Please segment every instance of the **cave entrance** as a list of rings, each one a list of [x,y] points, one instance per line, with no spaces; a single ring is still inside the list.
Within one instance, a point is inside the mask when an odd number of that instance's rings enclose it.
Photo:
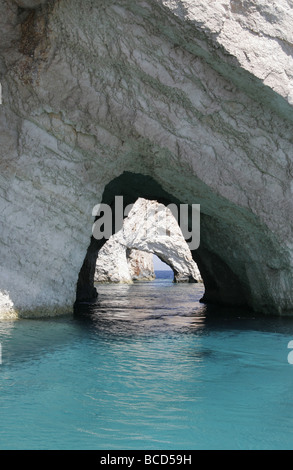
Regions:
[[[239,279],[224,260],[218,256],[216,252],[211,252],[209,248],[205,243],[205,237],[201,235],[201,243],[198,249],[191,251],[192,258],[198,267],[205,287],[205,294],[202,300],[204,302],[211,302],[219,304],[241,306],[247,305],[246,298]],[[102,204],[109,206],[112,210],[113,222],[115,218],[115,198],[118,196],[123,196],[123,209],[135,204],[138,199],[142,198],[149,201],[154,201],[165,206],[173,206],[178,208],[186,201],[181,201],[164,190],[161,185],[150,176],[127,172],[124,173],[110,182],[105,189],[102,200]],[[97,299],[98,294],[95,285],[95,275],[98,256],[100,251],[107,242],[106,238],[98,240],[92,236],[90,244],[85,257],[83,265],[80,271],[77,286],[76,303],[93,302]],[[200,218],[205,222],[206,215],[203,211]],[[160,256],[161,260],[166,262],[166,260]],[[123,224],[123,219],[121,222],[121,229]],[[108,235],[114,235],[114,231]],[[116,225],[113,223],[112,228]]]

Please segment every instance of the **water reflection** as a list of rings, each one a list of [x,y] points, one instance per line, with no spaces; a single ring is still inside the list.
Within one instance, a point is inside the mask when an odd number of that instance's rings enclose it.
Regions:
[[[293,319],[286,317],[258,315],[249,310],[233,308],[227,308],[211,305],[203,305],[200,301],[204,293],[204,287],[200,284],[174,284],[168,280],[148,282],[131,285],[99,284],[97,288],[99,295],[98,301],[94,304],[87,304],[79,305],[75,312],[75,319],[83,326],[97,332],[102,332],[116,336],[123,335],[144,335],[186,333],[201,335],[202,334],[208,335],[220,330],[227,331],[240,331],[247,330],[273,332],[288,334],[293,334]]]
[[[258,317],[248,312],[207,307],[201,304],[202,286],[190,285],[177,285],[162,282],[137,284],[133,286],[99,286],[99,299],[95,305],[81,305],[74,315],[57,319],[29,320],[0,324],[0,340],[3,344],[3,364],[0,369],[0,405],[1,411],[0,442],[1,448],[74,449],[159,449],[251,448],[255,447],[268,448],[292,447],[291,423],[293,418],[292,393],[293,376],[291,366],[287,362],[287,345],[293,334],[292,319]]]
[[[75,312],[77,318],[91,323],[93,327],[100,331],[107,331],[113,334],[142,335],[165,333],[171,334],[180,331],[184,332],[204,329],[206,314],[206,307],[198,302],[203,295],[203,286],[185,285],[177,286],[171,283],[140,283],[131,286],[117,285],[98,285],[99,298],[96,304],[92,305],[88,304],[79,305]]]
[[[228,309],[204,305],[200,303],[203,293],[203,286],[194,284],[174,284],[169,281],[154,282],[130,285],[98,285],[99,298],[96,304],[82,304],[77,307],[73,316],[71,311],[67,317],[49,319],[10,321],[0,322],[0,341],[2,345],[3,367],[21,362],[40,359],[45,355],[50,355],[57,351],[76,346],[91,339],[96,343],[106,340],[111,342],[111,347],[122,341],[153,338],[157,336],[169,338],[180,338],[180,335],[207,336],[223,331],[227,336],[229,332],[234,335],[242,331],[259,331],[289,335],[288,342],[284,341],[286,349],[289,339],[293,339],[293,319],[287,318],[258,316],[242,310]],[[198,358],[212,353],[206,350],[199,352],[196,348],[193,357]]]

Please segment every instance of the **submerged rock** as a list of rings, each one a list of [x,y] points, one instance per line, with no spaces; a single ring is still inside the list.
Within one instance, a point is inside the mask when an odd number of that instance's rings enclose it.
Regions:
[[[183,0],[51,0],[47,2],[30,0],[0,0],[0,72],[2,92],[0,111],[0,289],[6,300],[0,304],[0,319],[7,315],[7,302],[17,315],[55,315],[73,305],[77,294],[79,299],[96,296],[93,286],[96,258],[101,246],[91,242],[92,208],[106,197],[107,188],[133,202],[139,197],[166,203],[201,204],[201,246],[193,255],[205,283],[205,301],[231,305],[242,305],[267,314],[293,314],[293,236],[292,232],[293,154],[292,132],[293,114],[293,48],[292,43],[293,7],[291,1],[268,2],[264,0],[224,0],[220,2]]]

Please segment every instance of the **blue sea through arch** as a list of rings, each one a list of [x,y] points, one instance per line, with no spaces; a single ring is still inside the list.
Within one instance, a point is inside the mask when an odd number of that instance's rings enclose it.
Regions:
[[[172,282],[174,278],[174,274],[173,271],[169,270],[156,270],[155,273],[156,279],[159,280],[166,280],[164,281],[172,280]]]
[[[0,340],[2,348],[2,363],[0,367],[0,449],[107,449],[112,450],[177,449],[293,449],[293,366],[288,363],[288,342],[293,339],[293,319],[252,316],[248,312],[207,307],[199,302],[204,291],[201,284],[174,284],[171,271],[158,273],[156,281],[136,283],[132,285],[98,285],[99,298],[89,317],[69,315],[58,319],[9,321],[0,323]]]

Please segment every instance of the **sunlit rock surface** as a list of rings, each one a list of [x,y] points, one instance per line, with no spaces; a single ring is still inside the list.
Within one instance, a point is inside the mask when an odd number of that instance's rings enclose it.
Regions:
[[[155,271],[154,266],[153,257],[152,253],[148,253],[135,249],[131,249],[133,250],[128,250],[127,255],[128,264],[130,272],[130,275],[133,281],[150,281],[155,279]]]
[[[197,266],[193,259],[188,245],[176,220],[169,209],[155,201],[150,201],[140,198],[134,205],[128,216],[124,221],[122,229],[108,240],[98,254],[95,277],[97,282],[124,282],[128,283],[134,280],[154,279],[154,270],[152,259],[142,253],[154,254],[173,269],[175,279],[179,282],[201,282],[201,276]]]
[[[17,319],[17,313],[15,312],[13,303],[10,298],[8,294],[4,292],[0,292],[0,311],[2,315],[2,317],[9,320],[10,319]]]
[[[206,289],[205,300],[228,305],[247,305],[254,310],[269,314],[291,314],[293,310],[292,274],[293,270],[292,202],[293,183],[292,100],[293,50],[292,46],[293,10],[292,1],[238,0],[209,1],[173,0],[62,0],[45,2],[29,0],[0,0],[0,71],[3,103],[0,107],[0,292],[5,301],[0,303],[1,319],[7,315],[7,303],[20,316],[56,315],[70,311],[75,300],[77,280],[90,243],[93,207],[102,200],[105,185],[125,171],[150,177],[178,202],[202,205],[201,247],[192,255],[200,268]],[[146,188],[141,187],[138,196],[145,197]]]
[[[132,283],[132,279],[129,268],[127,257],[127,248],[112,237],[104,246],[100,251],[96,266],[95,279],[96,282]]]
[[[95,282],[102,283],[123,283],[130,284],[134,281],[147,281],[155,279],[154,267],[152,254],[133,249],[134,250],[127,249],[125,245],[122,245],[118,242],[112,239],[104,245],[97,260],[95,275]]]

